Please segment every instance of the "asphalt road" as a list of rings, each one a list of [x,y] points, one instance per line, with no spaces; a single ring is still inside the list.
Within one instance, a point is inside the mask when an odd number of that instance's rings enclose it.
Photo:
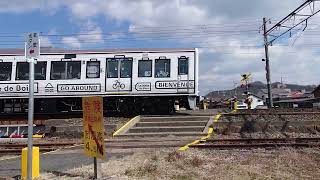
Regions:
[[[66,151],[59,151],[47,154],[40,154],[40,173],[47,172],[52,172],[56,174],[63,174],[67,170],[79,167],[83,165],[88,165],[93,163],[93,158],[86,157],[82,150],[68,150]],[[21,157],[16,157],[18,158],[13,158],[5,160],[0,160],[0,177],[13,177],[17,176],[21,174]],[[133,154],[131,153],[123,153],[125,152],[120,153],[112,152],[114,153],[106,152],[107,161],[111,157],[121,158],[126,155]]]

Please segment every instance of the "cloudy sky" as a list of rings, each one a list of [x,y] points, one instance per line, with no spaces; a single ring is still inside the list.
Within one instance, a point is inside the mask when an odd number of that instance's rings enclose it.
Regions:
[[[199,47],[200,53],[200,86],[202,95],[212,90],[229,89],[239,82],[241,73],[251,72],[253,76],[253,81],[258,80],[265,82],[264,63],[260,60],[264,58],[263,39],[260,29],[263,17],[270,18],[269,28],[305,1],[301,0],[184,0],[57,0],[53,1],[37,0],[0,0],[0,19],[1,23],[0,36],[0,48],[23,47],[23,34],[32,31],[42,32],[42,45],[64,48],[81,49],[104,48],[151,47]],[[308,23],[307,29],[303,32],[292,33],[291,37],[284,38],[275,43],[270,48],[271,77],[273,82],[283,79],[285,83],[314,84],[320,84],[319,57],[319,32],[320,14],[312,18]]]

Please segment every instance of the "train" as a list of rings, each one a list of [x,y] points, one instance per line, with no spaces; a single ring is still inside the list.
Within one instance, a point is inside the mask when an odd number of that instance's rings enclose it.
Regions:
[[[198,72],[199,60],[197,48],[147,48],[113,49],[73,50],[54,48],[41,48],[40,57],[36,59],[34,78],[35,113],[76,112],[82,110],[81,97],[88,96],[102,96],[104,100],[104,110],[109,111],[115,111],[124,113],[147,114],[156,114],[162,112],[170,113],[174,112],[175,103],[190,109],[196,108],[196,102],[198,95]],[[27,112],[28,108],[29,78],[29,66],[24,54],[25,49],[0,49],[0,113],[20,113]]]

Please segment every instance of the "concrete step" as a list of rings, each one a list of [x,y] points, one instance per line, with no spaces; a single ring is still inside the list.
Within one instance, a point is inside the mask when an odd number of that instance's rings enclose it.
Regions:
[[[204,126],[164,126],[160,127],[131,127],[133,128],[129,129],[129,133],[139,133],[156,132],[202,132],[204,128]]]
[[[191,138],[192,136],[195,140],[196,139],[202,136],[206,136],[207,134],[208,133],[198,132],[147,132],[143,133],[130,133],[119,135],[116,136],[119,138],[124,138],[141,137],[177,137],[178,138],[182,136],[187,136]]]
[[[128,145],[124,144],[112,145],[108,145],[107,143],[106,148],[109,149],[129,149],[146,148],[157,148],[174,147],[180,147],[186,144],[182,143],[179,143],[181,144],[130,144]]]
[[[117,137],[116,139],[105,140],[105,144],[109,144],[126,143],[140,143],[138,142],[145,143],[155,143],[174,142],[181,142],[192,141],[195,139],[192,137],[186,136],[188,137],[171,138],[162,137],[158,137],[154,139],[148,138],[141,138],[137,137],[135,138],[125,139]]]
[[[181,140],[179,141],[151,141],[147,142],[149,141],[144,142],[140,141],[131,141],[127,142],[125,141],[121,141],[105,142],[106,146],[115,146],[126,145],[130,146],[129,145],[133,146],[138,145],[144,146],[151,145],[160,145],[171,144],[180,145],[184,145],[188,143],[191,143],[189,142],[194,140],[185,140],[181,141]]]
[[[195,117],[191,116],[193,117],[187,116],[178,116],[174,117],[141,117],[140,122],[167,122],[176,121],[174,122],[179,121],[207,121],[211,118],[209,117],[205,117],[197,116]]]
[[[139,122],[134,126],[139,127],[155,127],[155,126],[159,127],[166,126],[206,126],[206,125],[208,121],[206,120],[204,121],[175,121],[155,122]]]
[[[121,137],[117,136],[109,139],[104,139],[105,143],[122,142],[156,142],[173,141],[190,141],[194,140],[194,137],[190,136],[182,137],[184,136],[180,136],[178,137],[174,136],[156,137],[153,136],[149,137]]]

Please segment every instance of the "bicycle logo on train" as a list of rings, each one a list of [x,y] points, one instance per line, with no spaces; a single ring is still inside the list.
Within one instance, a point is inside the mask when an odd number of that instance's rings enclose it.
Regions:
[[[114,88],[112,89],[124,89],[125,88],[125,84],[121,83],[120,81],[116,80],[112,87]]]

